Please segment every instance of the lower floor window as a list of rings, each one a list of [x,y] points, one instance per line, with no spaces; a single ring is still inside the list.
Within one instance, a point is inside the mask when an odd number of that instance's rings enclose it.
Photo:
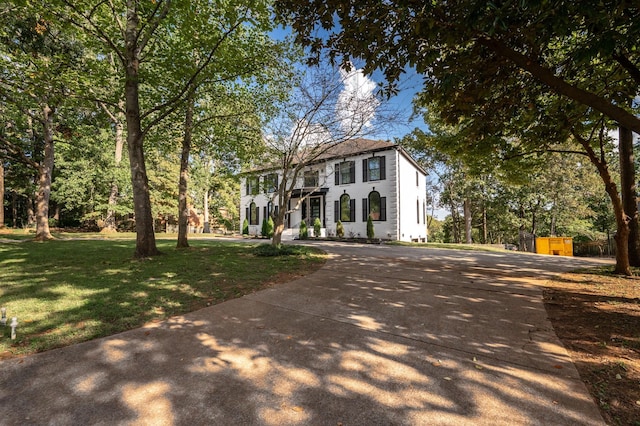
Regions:
[[[368,197],[362,199],[363,209],[363,221],[366,222],[370,216],[373,221],[386,221],[386,197],[381,197],[379,192],[373,191],[369,193]]]
[[[351,199],[349,195],[345,193],[346,194],[341,195],[340,199],[335,201],[334,215],[336,223],[339,221],[344,222],[355,222],[355,200]]]
[[[248,214],[249,218],[249,224],[252,225],[258,225],[259,223],[259,213],[258,206],[257,208],[255,201],[250,204],[248,211],[249,210]]]

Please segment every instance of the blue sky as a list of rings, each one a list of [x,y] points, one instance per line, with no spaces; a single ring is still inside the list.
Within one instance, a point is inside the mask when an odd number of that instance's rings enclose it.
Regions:
[[[371,136],[379,139],[392,140],[397,137],[400,138],[409,133],[415,128],[427,129],[427,125],[424,122],[421,117],[417,117],[410,121],[409,118],[412,113],[412,100],[415,94],[421,90],[422,86],[422,77],[416,73],[411,69],[407,69],[407,73],[403,74],[399,83],[399,93],[391,98],[385,107],[398,112],[402,116],[395,126],[384,126],[377,129],[377,133]],[[282,40],[291,35],[291,29],[287,27],[279,27],[271,32],[271,36],[276,39]],[[375,71],[370,77],[375,83],[385,83],[384,74],[380,71]],[[355,60],[354,64],[356,68],[362,68],[363,62],[359,63]]]

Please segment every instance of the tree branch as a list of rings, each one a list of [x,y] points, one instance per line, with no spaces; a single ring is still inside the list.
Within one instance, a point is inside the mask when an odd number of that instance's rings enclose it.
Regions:
[[[640,118],[639,118],[602,97],[570,84],[561,78],[557,76],[550,70],[542,66],[535,60],[513,49],[501,40],[483,35],[477,38],[477,42],[491,50],[500,56],[509,60],[519,67],[528,72],[535,78],[547,86],[556,93],[574,100],[591,107],[601,112],[617,122],[618,124],[634,131],[640,134]]]

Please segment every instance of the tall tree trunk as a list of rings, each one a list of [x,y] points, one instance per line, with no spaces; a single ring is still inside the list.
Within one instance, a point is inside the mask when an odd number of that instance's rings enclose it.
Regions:
[[[610,174],[603,154],[600,158],[595,152],[587,140],[581,137],[577,133],[573,132],[575,137],[585,150],[590,160],[597,168],[613,206],[617,229],[614,239],[616,243],[616,259],[615,274],[631,275],[628,247],[629,229],[629,218],[625,214],[621,197],[620,197],[615,183]]]
[[[188,198],[187,189],[188,191],[188,165],[191,147],[195,93],[191,90],[187,98],[184,128],[184,136],[182,142],[181,159],[180,163],[178,213],[178,233],[177,248],[185,248],[189,247],[187,233],[188,235],[188,221],[189,217]]]
[[[0,228],[4,228],[5,224],[4,205],[4,196],[5,192],[4,177],[4,160],[0,157]]]
[[[456,243],[460,243],[460,239],[458,229],[458,218],[457,209],[455,205],[452,200],[452,202],[450,202],[450,209],[452,221],[452,230],[453,242]]]
[[[470,200],[467,198],[465,198],[463,204],[464,215],[465,229],[465,244],[472,244],[472,221],[470,204]]]
[[[18,214],[17,199],[17,193],[14,191],[12,191],[11,207],[12,211],[12,226],[15,230],[17,227],[17,218]]]
[[[629,256],[629,262],[631,266],[640,266],[640,231],[638,221],[638,213],[636,192],[635,171],[633,145],[633,132],[621,126],[619,128],[619,147],[621,178],[621,193],[624,212],[628,218],[629,228],[628,246]]]
[[[550,236],[555,237],[556,235],[557,211],[556,213],[556,210],[555,205],[554,205],[551,210],[551,215],[550,232]]]
[[[44,156],[38,167],[38,187],[36,197],[36,230],[35,241],[42,241],[49,240],[53,238],[50,232],[49,225],[49,206],[52,178],[52,173],[54,165],[54,149],[53,126],[53,118],[55,111],[46,104],[42,111],[43,115],[42,119],[44,139]]]
[[[483,199],[482,206],[482,218],[483,238],[483,244],[487,244],[488,242],[488,231],[487,214],[486,203]]]
[[[34,199],[35,193],[33,193],[29,192],[26,203],[27,203],[27,227],[31,228],[36,226],[36,215],[34,205],[35,205],[35,201]]]
[[[121,163],[124,144],[124,129],[122,113],[118,111],[115,115],[108,112],[115,127],[115,168],[112,175],[110,195],[109,194],[107,213],[105,220],[105,225],[101,232],[116,232],[117,228],[116,224],[115,211],[117,205],[119,188],[117,182],[117,171],[119,168]],[[120,109],[123,109],[124,105],[121,101],[119,104]]]
[[[139,37],[138,29],[139,21],[136,8],[137,2],[133,0],[127,0],[127,22],[125,32],[125,56],[126,72],[125,91],[127,134],[127,142],[131,174],[136,230],[136,245],[134,256],[138,258],[153,256],[158,254],[153,226],[153,218],[151,206],[148,179],[145,162],[143,145],[144,135],[142,131],[139,101],[139,66],[140,62],[138,41]]]

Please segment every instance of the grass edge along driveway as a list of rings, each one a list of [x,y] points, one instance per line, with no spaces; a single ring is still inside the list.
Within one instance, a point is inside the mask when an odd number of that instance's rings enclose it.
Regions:
[[[27,242],[0,244],[0,306],[7,309],[8,324],[13,316],[18,318],[17,339],[10,340],[10,328],[0,326],[0,359],[30,354],[77,343],[139,327],[150,321],[156,321],[195,310],[254,292],[274,284],[313,272],[324,264],[326,257],[320,250],[296,245],[289,256],[265,257],[256,255],[256,244],[238,243],[207,240],[193,240],[189,249],[175,249],[175,241],[157,241],[162,255],[141,261],[132,259],[135,240],[100,240],[66,241],[60,240],[43,243]]]

